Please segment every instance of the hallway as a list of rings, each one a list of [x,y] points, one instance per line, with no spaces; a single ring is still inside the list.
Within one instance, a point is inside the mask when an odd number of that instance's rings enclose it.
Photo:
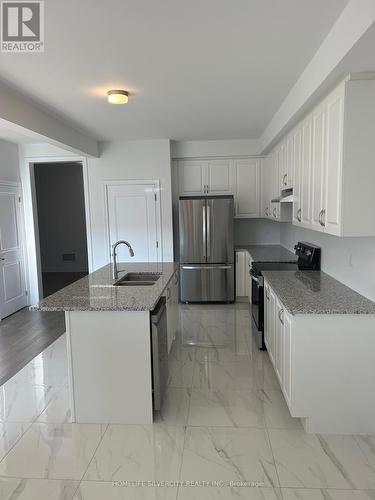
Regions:
[[[51,344],[65,331],[65,321],[63,313],[36,312],[32,312],[25,308],[0,321],[0,385],[2,385]]]

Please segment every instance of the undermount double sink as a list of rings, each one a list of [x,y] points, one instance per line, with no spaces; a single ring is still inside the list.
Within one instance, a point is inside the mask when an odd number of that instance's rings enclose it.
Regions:
[[[160,277],[160,275],[148,273],[127,273],[120,279],[114,283],[114,286],[153,286],[157,282]]]

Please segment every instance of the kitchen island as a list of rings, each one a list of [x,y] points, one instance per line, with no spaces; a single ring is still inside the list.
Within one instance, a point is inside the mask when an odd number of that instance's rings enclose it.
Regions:
[[[102,423],[149,424],[153,422],[152,367],[150,328],[150,313],[163,295],[172,279],[178,273],[175,263],[152,264],[144,263],[119,264],[119,280],[127,273],[147,273],[159,275],[157,281],[152,286],[114,286],[117,281],[112,278],[112,265],[107,265],[41,301],[29,309],[44,311],[65,311],[71,404],[72,410],[72,421],[79,423]]]

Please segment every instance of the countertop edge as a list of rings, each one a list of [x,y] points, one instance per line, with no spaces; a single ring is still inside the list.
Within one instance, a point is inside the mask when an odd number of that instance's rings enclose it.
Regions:
[[[177,266],[170,272],[170,276],[165,280],[154,301],[145,305],[138,307],[133,306],[115,307],[86,306],[50,305],[43,305],[43,301],[48,300],[48,296],[39,302],[28,307],[29,311],[54,312],[151,312],[155,307],[173,278],[178,272],[178,268]],[[100,269],[104,269],[107,266],[104,266]],[[111,288],[114,285],[110,285]],[[86,278],[90,276],[89,274]],[[68,286],[75,285],[73,284]]]

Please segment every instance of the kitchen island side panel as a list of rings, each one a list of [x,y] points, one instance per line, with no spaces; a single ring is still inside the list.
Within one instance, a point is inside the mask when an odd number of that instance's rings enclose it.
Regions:
[[[149,311],[72,311],[66,313],[67,323],[68,350],[73,408],[73,420],[79,423],[151,424],[153,420],[152,403],[152,385]]]

